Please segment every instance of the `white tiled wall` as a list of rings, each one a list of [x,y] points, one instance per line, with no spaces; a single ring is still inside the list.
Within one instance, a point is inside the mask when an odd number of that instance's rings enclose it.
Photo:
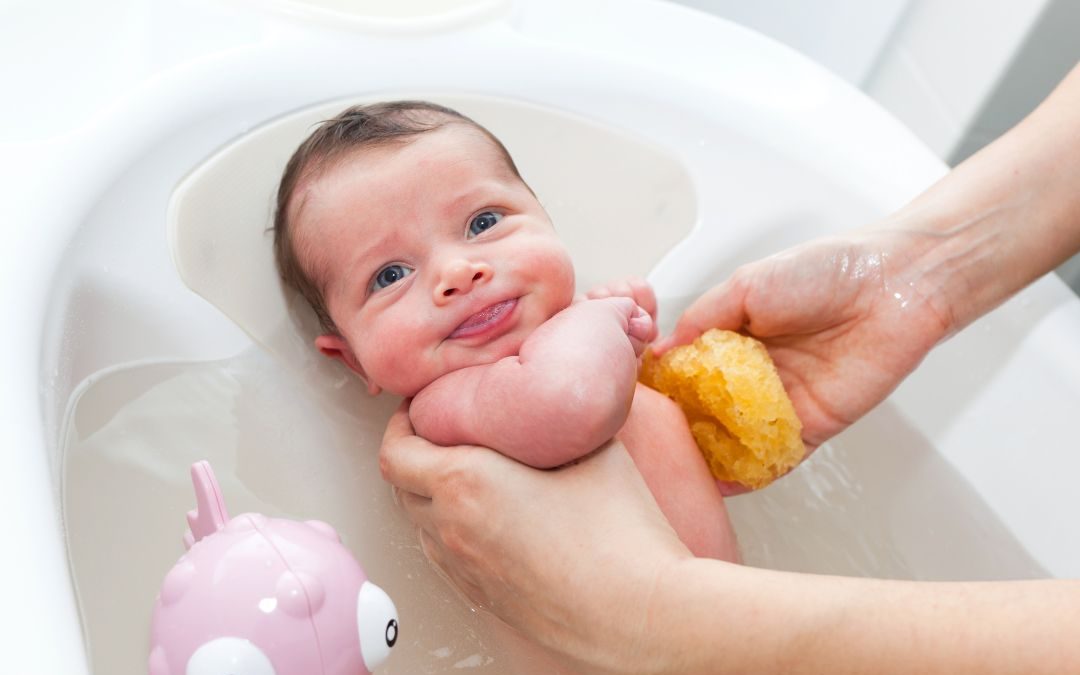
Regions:
[[[1000,73],[995,87],[982,102],[982,107],[971,121],[966,134],[949,158],[954,163],[965,158],[1010,128],[1031,111],[1080,60],[1080,3],[1076,0],[1053,0],[1044,3],[1042,10],[1027,32],[1026,38]]]
[[[673,0],[741,23],[795,47],[861,88],[913,130],[941,158],[953,166],[1002,134],[1030,112],[1080,59],[1080,0],[1008,0],[1000,3],[983,0],[873,0],[863,3],[840,0],[758,0],[752,3],[735,0]],[[1080,255],[1059,268],[1058,273],[1080,294]]]
[[[877,66],[863,83],[863,89],[909,126],[943,158],[949,158],[965,136],[972,122],[997,84],[999,78],[1017,53],[1047,0],[1013,0],[991,4],[980,0],[912,0],[889,41],[883,45]]]
[[[913,0],[891,39],[883,46],[878,65],[863,84],[864,89],[910,127],[947,162],[956,165],[1011,128],[1040,103],[1080,58],[1080,3],[1075,0],[1014,0],[992,4],[976,0]],[[1059,267],[1058,274],[1080,295],[1080,255]]]
[[[753,29],[797,49],[857,86],[861,84],[873,68],[882,47],[886,43],[910,0],[872,0],[865,2],[844,0],[674,0],[679,3],[717,15]]]

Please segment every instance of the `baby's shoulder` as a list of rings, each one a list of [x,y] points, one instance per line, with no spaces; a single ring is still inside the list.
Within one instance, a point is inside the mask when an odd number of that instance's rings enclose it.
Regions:
[[[630,450],[632,456],[636,457],[643,452],[647,453],[662,448],[664,452],[681,452],[684,447],[687,452],[697,452],[686,418],[681,409],[675,402],[658,392],[639,383],[636,389],[630,413],[623,427],[617,436]]]
[[[653,430],[677,428],[682,429],[688,429],[686,418],[681,408],[672,399],[638,382],[626,426],[635,429],[647,428]]]
[[[675,415],[680,418],[684,417],[681,409],[674,401],[663,394],[639,382],[636,386],[632,410],[637,408],[642,415]]]

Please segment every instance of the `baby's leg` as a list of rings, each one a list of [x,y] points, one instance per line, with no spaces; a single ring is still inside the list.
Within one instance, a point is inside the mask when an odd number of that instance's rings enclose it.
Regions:
[[[617,436],[627,448],[661,509],[681,539],[695,556],[715,558],[740,563],[737,542],[719,489],[692,437],[683,414],[676,404],[654,390],[638,385],[631,411],[626,423]]]

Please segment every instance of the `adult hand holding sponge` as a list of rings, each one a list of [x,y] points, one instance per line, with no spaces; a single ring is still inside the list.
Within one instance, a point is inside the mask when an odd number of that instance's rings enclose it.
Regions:
[[[801,435],[802,427],[768,352],[758,340],[731,331],[712,329],[699,336],[693,343],[671,349],[658,358],[646,351],[639,378],[641,382],[673,399],[683,410],[695,439],[717,480],[738,483],[753,490],[764,487],[793,468],[804,458],[806,451]]]

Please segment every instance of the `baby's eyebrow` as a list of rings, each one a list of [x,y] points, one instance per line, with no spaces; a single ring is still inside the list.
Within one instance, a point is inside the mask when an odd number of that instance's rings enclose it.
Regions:
[[[368,279],[377,267],[390,260],[381,260],[388,256],[384,252],[393,236],[393,232],[386,232],[367,245],[362,246],[350,256],[343,275],[338,285],[340,293],[350,299],[365,293]]]
[[[466,209],[467,205],[470,209],[472,203],[478,201],[482,198],[496,193],[498,186],[488,182],[473,186],[467,189],[450,200],[445,209],[446,215],[455,215]]]
[[[475,199],[474,195],[479,191],[475,188],[472,188],[452,199],[445,208],[445,212],[449,214],[453,214],[463,210],[464,205],[471,202]]]

